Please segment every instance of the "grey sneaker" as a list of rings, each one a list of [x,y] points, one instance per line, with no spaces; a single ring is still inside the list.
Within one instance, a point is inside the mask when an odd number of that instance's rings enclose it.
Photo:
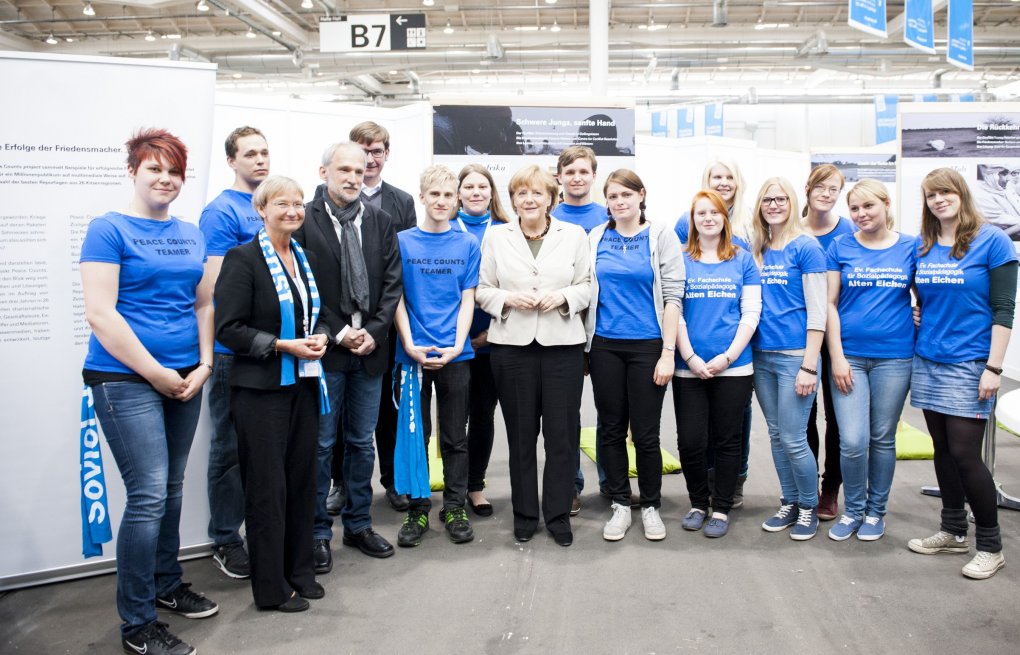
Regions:
[[[641,509],[641,516],[646,539],[655,541],[664,539],[666,535],[666,529],[657,509],[653,507],[646,507]]]
[[[223,573],[232,578],[237,579],[246,579],[250,577],[250,563],[248,555],[243,545],[239,543],[233,543],[214,548],[213,558],[216,565]]]
[[[946,532],[940,531],[929,537],[922,539],[911,539],[908,543],[908,548],[914,552],[927,555],[943,553],[952,554],[963,554],[969,552],[969,543],[966,537],[961,538]]]
[[[1001,551],[996,553],[992,553],[984,551],[977,551],[973,559],[966,565],[962,568],[962,574],[968,578],[977,579],[986,579],[991,577],[999,570],[1005,566],[1004,556]]]
[[[623,505],[615,502],[610,506],[614,513],[608,522],[604,525],[603,536],[606,541],[619,541],[624,537],[632,522],[631,513],[631,508],[627,505]]]

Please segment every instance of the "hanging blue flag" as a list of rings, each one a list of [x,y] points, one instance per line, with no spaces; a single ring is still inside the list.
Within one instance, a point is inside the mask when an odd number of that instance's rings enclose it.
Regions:
[[[721,103],[711,103],[704,106],[704,124],[706,136],[723,136],[724,129],[723,114],[723,109],[724,105]]]
[[[102,544],[112,540],[112,531],[109,515],[100,441],[91,388],[85,385],[82,395],[80,419],[80,473],[81,493],[80,498],[82,530],[82,553],[85,558],[103,555]]]
[[[935,54],[934,41],[933,14],[932,0],[906,0],[905,5],[904,42],[911,46],[929,54]]]
[[[887,33],[886,0],[849,0],[848,17],[849,26],[868,33],[885,38]]]
[[[400,392],[394,460],[394,488],[398,494],[408,495],[413,499],[427,498],[431,495],[426,448],[424,440],[424,430],[420,405],[421,367],[417,364],[410,365],[397,363],[392,375],[394,384],[399,384]]]
[[[951,64],[972,72],[974,67],[973,50],[973,0],[949,0],[948,15],[947,60]]]
[[[668,136],[668,114],[665,112],[657,111],[651,113],[651,127],[650,132],[652,136]]]
[[[875,111],[875,145],[895,140],[896,138],[898,95],[885,95],[883,96],[876,96],[874,99]]]
[[[676,118],[677,122],[676,131],[677,138],[686,138],[695,136],[695,116],[693,107],[681,107],[676,110]]]

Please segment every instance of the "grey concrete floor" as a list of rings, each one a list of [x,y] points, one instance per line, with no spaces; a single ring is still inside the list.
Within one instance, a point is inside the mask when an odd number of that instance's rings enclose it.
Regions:
[[[226,579],[207,558],[185,562],[185,579],[220,604],[218,616],[194,621],[170,616],[171,629],[204,654],[215,653],[607,653],[918,653],[922,652],[1015,653],[1019,650],[1020,513],[1000,511],[1007,567],[989,581],[972,581],[961,576],[960,569],[970,558],[958,555],[924,557],[906,550],[907,539],[931,534],[938,528],[939,500],[918,494],[921,484],[935,484],[931,461],[899,461],[883,540],[834,542],[824,535],[830,523],[823,523],[815,540],[794,543],[786,534],[764,533],[758,525],[777,507],[778,485],[760,413],[755,405],[751,468],[744,509],[733,511],[730,535],[718,541],[680,530],[679,520],[689,507],[682,475],[665,476],[662,513],[669,534],[663,542],[645,541],[638,521],[622,542],[610,543],[600,538],[609,503],[598,496],[594,465],[585,458],[587,482],[581,514],[573,520],[575,542],[571,548],[557,547],[543,531],[526,545],[513,542],[505,441],[500,419],[490,468],[488,496],[497,509],[493,517],[472,519],[477,538],[469,544],[453,545],[439,528],[429,532],[420,548],[399,551],[389,560],[374,560],[334,541],[335,569],[320,579],[328,594],[305,613],[293,615],[255,611],[247,582]],[[0,598],[0,653],[120,653],[113,575],[14,591]],[[1020,496],[1020,440],[1000,433],[996,477]],[[394,541],[401,518],[377,492],[373,513],[377,531]],[[675,453],[675,424],[668,392],[662,420],[663,445]],[[903,418],[923,430],[921,413],[908,407]],[[582,416],[587,425],[595,421],[589,391]]]

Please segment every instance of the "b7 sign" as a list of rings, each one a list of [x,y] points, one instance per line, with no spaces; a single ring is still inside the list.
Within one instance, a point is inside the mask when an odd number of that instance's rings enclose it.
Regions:
[[[425,14],[362,14],[320,18],[320,52],[361,52],[418,49],[425,49],[426,43]]]

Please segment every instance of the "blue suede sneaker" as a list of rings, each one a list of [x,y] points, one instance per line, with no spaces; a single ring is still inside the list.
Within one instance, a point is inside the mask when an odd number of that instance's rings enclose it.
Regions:
[[[779,532],[792,526],[797,521],[798,507],[796,503],[787,503],[786,499],[781,499],[781,506],[775,515],[766,520],[762,525],[763,530],[771,532]]]
[[[884,518],[875,516],[867,516],[858,531],[857,536],[860,541],[874,541],[879,539],[884,536],[885,528]]]
[[[719,538],[724,536],[727,534],[729,525],[728,519],[724,519],[713,517],[705,524],[703,532],[706,537],[713,538]]]
[[[699,509],[693,508],[682,518],[681,527],[685,530],[692,531],[696,531],[701,529],[706,519],[707,513]]]
[[[791,539],[800,541],[812,539],[816,534],[819,520],[817,514],[817,508],[798,507],[798,516],[790,534]]]
[[[844,514],[840,518],[837,522],[828,532],[829,538],[836,541],[843,541],[849,539],[862,525],[862,521]]]

